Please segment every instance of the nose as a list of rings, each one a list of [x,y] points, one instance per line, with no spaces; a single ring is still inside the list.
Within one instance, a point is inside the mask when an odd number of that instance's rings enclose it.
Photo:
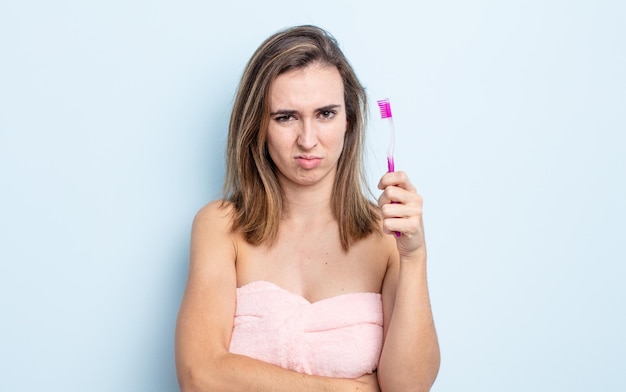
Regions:
[[[298,135],[297,142],[298,146],[305,150],[309,150],[316,146],[318,141],[317,136],[317,127],[314,120],[305,118],[301,120],[300,127],[300,131]]]

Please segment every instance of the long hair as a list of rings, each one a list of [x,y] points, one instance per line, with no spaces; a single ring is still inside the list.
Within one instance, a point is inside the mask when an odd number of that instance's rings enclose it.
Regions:
[[[282,194],[275,167],[268,153],[266,143],[270,113],[269,102],[269,92],[271,84],[279,75],[295,69],[301,69],[313,64],[327,65],[336,67],[343,81],[347,123],[342,154],[339,159],[331,202],[332,213],[338,223],[342,248],[346,251],[357,241],[374,232],[380,232],[378,223],[379,215],[376,208],[366,196],[366,182],[363,167],[364,131],[366,126],[367,100],[365,91],[352,68],[333,37],[329,33],[318,27],[307,25],[290,28],[276,33],[263,42],[250,59],[242,75],[230,118],[227,148],[227,161],[224,188],[224,199],[234,204],[231,230],[242,232],[249,243],[258,244],[265,242],[273,244],[277,236],[283,205]]]

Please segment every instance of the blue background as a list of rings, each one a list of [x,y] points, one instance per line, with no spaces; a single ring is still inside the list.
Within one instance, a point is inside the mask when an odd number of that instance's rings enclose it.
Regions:
[[[176,391],[173,349],[175,319],[185,283],[190,225],[196,210],[220,194],[228,116],[238,79],[248,58],[265,37],[286,26],[314,22],[335,34],[369,92],[372,103],[367,166],[373,184],[385,170],[386,128],[378,121],[375,99],[391,97],[397,133],[396,168],[407,171],[425,199],[430,288],[442,351],[442,367],[433,391],[626,391],[625,249],[626,237],[626,76],[626,3],[619,1],[397,1],[373,2],[319,1],[294,5],[293,1],[238,2],[174,1],[1,1],[0,8],[0,391]]]

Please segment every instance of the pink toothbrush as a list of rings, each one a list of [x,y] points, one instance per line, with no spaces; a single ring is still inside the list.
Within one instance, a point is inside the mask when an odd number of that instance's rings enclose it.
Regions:
[[[381,118],[387,121],[390,132],[390,136],[389,145],[387,150],[387,154],[388,172],[394,172],[394,168],[395,168],[393,155],[395,142],[395,131],[392,116],[391,108],[390,104],[389,99],[377,100],[377,103],[380,110]],[[396,237],[400,237],[401,233],[399,232],[395,232]]]
[[[393,122],[391,109],[389,99],[377,100],[377,103],[380,110],[381,118],[387,122],[389,127],[390,133],[390,138],[387,152],[388,172],[394,172],[394,162],[393,155],[395,140],[395,132]]]

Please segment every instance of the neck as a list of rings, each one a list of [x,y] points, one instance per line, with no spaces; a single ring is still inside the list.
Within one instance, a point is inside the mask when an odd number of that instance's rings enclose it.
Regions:
[[[334,219],[331,208],[331,201],[334,182],[325,182],[311,186],[305,186],[289,185],[283,186],[284,204],[284,211],[283,220],[296,224],[302,224],[307,225],[317,222],[327,222]]]

